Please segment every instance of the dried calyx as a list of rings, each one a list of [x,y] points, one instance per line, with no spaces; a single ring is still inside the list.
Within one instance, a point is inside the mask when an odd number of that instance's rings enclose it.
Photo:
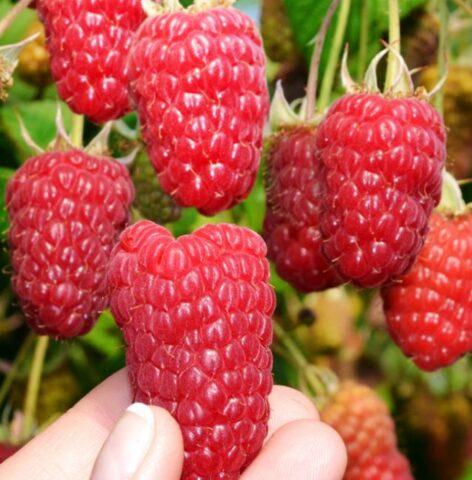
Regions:
[[[25,142],[35,154],[40,155],[48,151],[67,151],[77,149],[66,130],[64,125],[61,108],[58,104],[56,115],[56,127],[57,133],[55,137],[45,150],[39,146],[32,138],[19,115],[18,120],[20,125],[21,133]],[[108,122],[83,150],[87,154],[95,156],[109,156],[108,142],[113,122]],[[136,148],[130,153],[124,157],[115,159],[121,163],[128,166],[132,163],[140,148]]]
[[[390,53],[393,53],[394,60],[397,64],[396,75],[393,79],[391,85],[385,83],[383,95],[390,97],[401,97],[414,96],[429,100],[441,89],[447,77],[442,78],[429,93],[424,87],[419,87],[415,89],[412,77],[413,74],[417,73],[418,69],[410,70],[401,54],[389,45],[385,44],[386,48],[381,51],[373,58],[366,71],[363,83],[360,85],[352,79],[348,67],[348,45],[344,51],[341,67],[341,78],[343,86],[348,93],[368,92],[369,93],[380,93],[377,75],[377,68],[381,60]]]
[[[13,73],[18,63],[19,55],[24,46],[33,41],[40,35],[37,33],[15,44],[0,46],[0,101],[5,101],[8,97],[8,90],[13,86]]]
[[[181,11],[185,11],[189,13],[195,13],[209,9],[222,7],[224,8],[231,7],[235,0],[195,0],[192,5],[186,8],[177,0],[164,0],[158,4],[153,0],[142,0],[143,9],[149,17]]]
[[[438,211],[451,214],[459,215],[465,212],[471,205],[467,205],[464,200],[462,194],[460,187],[455,178],[448,172],[444,169],[443,175],[443,179],[441,201],[437,208]]]

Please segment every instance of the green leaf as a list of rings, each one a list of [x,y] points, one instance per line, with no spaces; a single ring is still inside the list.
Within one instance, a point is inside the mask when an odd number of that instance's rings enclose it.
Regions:
[[[108,311],[104,311],[101,315],[97,323],[91,331],[85,336],[81,337],[80,341],[88,345],[97,351],[107,356],[111,356],[123,350],[123,345],[121,333],[113,318],[112,314]]]
[[[4,134],[15,146],[17,150],[17,156],[22,160],[24,160],[32,155],[32,151],[24,141],[20,130],[20,126],[16,113],[20,116],[34,141],[42,148],[46,148],[56,134],[56,130],[55,119],[58,102],[51,100],[42,100],[25,103],[16,104],[6,104],[0,111],[0,132]],[[63,104],[61,104],[64,122],[66,130],[70,129],[71,121],[71,111]]]
[[[317,32],[332,0],[284,0],[286,11],[294,33],[295,39],[308,61],[310,59],[313,46],[311,43]],[[370,45],[369,50],[371,54],[380,48],[380,40],[388,28],[388,0],[370,0],[369,7],[369,21],[370,29],[369,33]],[[362,0],[351,0],[351,7],[345,40],[350,46],[350,58],[354,58],[357,51],[360,28]],[[320,67],[322,72],[328,56],[337,19],[337,13],[333,20],[327,35]],[[426,3],[426,0],[400,0],[401,17],[407,16],[413,9]]]
[[[5,200],[6,186],[8,179],[14,174],[14,170],[8,168],[0,167],[0,238],[3,237],[8,228],[8,217],[6,209]]]

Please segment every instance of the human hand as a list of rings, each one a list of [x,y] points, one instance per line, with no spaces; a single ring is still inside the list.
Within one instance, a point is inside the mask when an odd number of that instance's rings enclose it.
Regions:
[[[112,376],[96,388],[73,408],[47,429],[36,437],[16,454],[0,466],[0,478],[12,480],[156,480],[179,480],[183,461],[183,447],[179,426],[167,411],[161,408],[134,404],[129,409],[132,399],[126,372],[122,370]],[[312,403],[298,391],[287,387],[275,386],[269,398],[271,409],[268,435],[264,446],[257,457],[241,476],[241,480],[341,480],[346,466],[346,453],[341,439],[333,429],[319,421],[318,413]]]

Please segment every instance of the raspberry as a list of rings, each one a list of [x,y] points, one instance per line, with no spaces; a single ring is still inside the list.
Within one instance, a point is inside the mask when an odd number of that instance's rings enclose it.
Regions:
[[[181,208],[175,202],[172,197],[164,192],[161,187],[157,178],[155,171],[146,154],[140,153],[136,158],[133,164],[132,175],[133,182],[136,190],[135,206],[145,218],[152,220],[160,224],[176,221],[181,217]]]
[[[17,452],[21,447],[19,446],[14,446],[7,443],[0,442],[0,464],[2,463]]]
[[[323,420],[337,430],[345,442],[348,454],[348,469],[365,463],[380,455],[387,453],[396,448],[396,435],[393,421],[384,402],[380,399],[374,391],[367,387],[353,382],[345,382],[334,396],[331,401],[322,411],[321,415]]]
[[[322,198],[321,169],[322,165],[316,153],[316,128],[305,126],[290,127],[273,136],[268,150],[267,161],[268,174],[267,179],[267,209],[264,225],[264,237],[268,246],[269,257],[275,264],[279,275],[300,291],[307,292],[322,290],[339,285],[341,281],[334,270],[321,253],[322,240],[319,228],[319,215]]]
[[[429,371],[452,364],[461,356],[472,350],[472,278],[470,274],[472,270],[472,215],[470,211],[460,215],[450,215],[434,214],[430,223],[430,232],[416,263],[410,273],[391,286],[383,289],[384,308],[390,333],[403,352],[408,356],[421,368]]]
[[[30,37],[36,33],[40,34],[33,42],[29,43],[24,47],[19,56],[18,71],[20,77],[28,83],[43,89],[52,82],[50,67],[49,53],[46,48],[46,42],[44,28],[40,21],[34,21],[28,29],[26,37]]]
[[[269,406],[267,397],[272,387],[272,355],[269,347],[272,336],[271,316],[275,306],[275,295],[269,284],[269,265],[265,258],[266,246],[262,239],[249,229],[226,224],[204,226],[192,234],[174,239],[168,230],[149,221],[140,221],[123,232],[113,252],[108,274],[112,312],[123,331],[127,347],[127,363],[135,400],[165,407],[181,425],[185,447],[184,480],[223,479],[239,479],[239,473],[257,454],[267,433]]]
[[[48,48],[51,55],[51,69],[60,96],[75,113],[87,115],[94,122],[101,123],[121,117],[130,110],[127,88],[126,73],[126,58],[131,42],[132,35],[145,17],[140,0],[73,0],[69,1],[57,0],[38,0],[37,7],[41,18],[45,24]]]
[[[210,215],[232,207],[247,197],[254,183],[259,165],[262,142],[262,131],[269,105],[265,74],[265,57],[260,36],[253,21],[243,13],[233,8],[212,8],[205,10],[184,11],[160,14],[146,20],[136,34],[129,56],[129,72],[130,90],[138,109],[144,139],[147,145],[151,161],[158,174],[161,187],[183,206],[198,208],[200,212]]]
[[[349,468],[343,480],[414,480],[411,471],[409,463],[405,456],[396,450],[394,450],[385,454],[377,456],[365,464]]]
[[[323,252],[344,279],[360,287],[373,287],[382,285],[407,272],[411,267],[424,242],[432,209],[439,203],[445,154],[445,132],[443,122],[437,111],[424,100],[414,97],[390,97],[374,93],[355,93],[345,95],[334,103],[318,130],[317,144],[325,169],[325,196],[320,221],[323,238]]]
[[[63,339],[86,333],[93,325],[99,314],[107,305],[105,270],[109,255],[121,229],[127,224],[129,215],[128,210],[133,198],[133,187],[125,167],[110,158],[93,156],[78,150],[49,152],[28,159],[17,171],[7,185],[6,201],[11,223],[8,236],[11,249],[11,261],[13,269],[12,283],[30,326],[39,334]]]

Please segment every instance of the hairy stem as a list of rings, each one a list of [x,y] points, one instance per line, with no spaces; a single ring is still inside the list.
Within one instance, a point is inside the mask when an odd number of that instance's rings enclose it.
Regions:
[[[438,65],[438,81],[446,75],[448,55],[448,35],[449,13],[447,2],[447,0],[438,0],[438,5],[440,24],[439,42],[438,57],[437,61]],[[444,87],[437,92],[435,99],[435,106],[441,115],[443,115],[444,91]]]
[[[34,340],[35,336],[31,331],[25,339],[18,352],[12,364],[10,369],[5,378],[0,389],[0,406],[1,406],[10,390],[10,388],[14,381],[20,366],[23,362]]]
[[[20,0],[16,5],[12,7],[8,13],[0,21],[0,38],[4,33],[9,27],[15,19],[22,11],[28,7],[32,0]]]
[[[361,19],[360,32],[359,43],[358,66],[357,79],[360,85],[362,83],[367,63],[368,48],[369,36],[369,0],[362,0],[361,13]]]
[[[401,50],[400,19],[399,3],[398,0],[389,0],[389,44],[391,49],[399,53]],[[398,60],[392,50],[388,55],[385,85],[385,91],[389,90],[393,85],[398,75],[398,70],[400,67]]]
[[[351,0],[342,0],[339,15],[329,56],[326,69],[322,83],[318,105],[318,111],[323,112],[329,104],[340,54],[345,33],[350,10]]]
[[[40,336],[37,340],[32,363],[31,368],[24,405],[24,420],[22,428],[22,440],[27,441],[32,432],[36,412],[37,402],[44,363],[45,358],[49,341],[49,337],[45,336]]]
[[[73,145],[78,148],[82,148],[83,144],[84,120],[84,115],[73,114],[72,121],[71,136],[71,140]]]
[[[327,11],[316,37],[315,44],[310,66],[308,82],[307,83],[307,93],[306,98],[307,104],[305,120],[309,122],[313,119],[316,108],[316,95],[318,84],[319,65],[322,51],[327,32],[331,23],[332,18],[341,0],[332,0],[332,1]]]

